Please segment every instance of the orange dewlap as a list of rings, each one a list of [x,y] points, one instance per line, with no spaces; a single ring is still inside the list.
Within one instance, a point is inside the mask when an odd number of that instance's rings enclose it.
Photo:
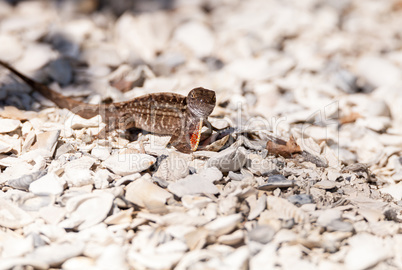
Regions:
[[[190,139],[191,147],[191,151],[195,151],[197,148],[200,140],[201,134],[201,130],[203,122],[203,121],[201,118],[200,121],[196,127],[194,131],[191,135]]]

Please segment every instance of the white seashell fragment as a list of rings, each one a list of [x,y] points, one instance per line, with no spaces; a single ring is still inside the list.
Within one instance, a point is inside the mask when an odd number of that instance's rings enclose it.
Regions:
[[[229,64],[226,69],[235,76],[241,78],[245,80],[263,80],[268,78],[273,75],[269,74],[270,67],[268,63],[264,57],[241,59],[237,59]]]
[[[29,191],[35,194],[36,195],[57,195],[61,194],[64,190],[64,183],[53,173],[49,173],[44,176],[33,182],[29,185]]]
[[[33,222],[33,221],[32,217],[20,208],[19,207],[4,199],[0,198],[0,226],[1,226],[12,229],[17,229],[22,227]]]
[[[247,161],[245,167],[252,173],[256,175],[262,175],[266,173],[275,169],[275,164],[274,164],[268,160],[263,158],[261,155],[251,153],[247,155]]]
[[[26,136],[22,146],[22,153],[24,153],[28,152],[28,151],[33,144],[36,138],[36,134],[34,130],[30,130],[27,136]]]
[[[257,201],[254,202],[253,205],[250,205],[250,209],[251,208],[248,216],[248,220],[253,220],[259,216],[266,208],[267,196],[264,194],[260,196]],[[252,196],[248,197],[251,198],[251,197]]]
[[[370,118],[358,119],[356,122],[357,125],[361,125],[377,132],[382,132],[384,131],[392,125],[392,122],[390,118],[388,117],[368,117]]]
[[[242,219],[242,215],[240,214],[232,214],[234,215],[224,216],[218,217],[218,218],[205,225],[205,229],[207,229],[211,235],[218,236],[220,236],[228,233],[234,230],[238,224],[239,224]]]
[[[33,112],[22,111],[17,108],[13,106],[4,106],[3,110],[0,111],[0,116],[4,118],[11,119],[22,120],[26,120],[29,118],[33,118],[37,114]],[[24,135],[24,126],[29,125],[27,126],[32,126],[30,122],[25,122],[22,126],[22,130]]]
[[[97,258],[96,265],[98,269],[113,269],[120,270],[130,269],[126,262],[126,258],[125,251],[122,246],[116,244],[112,244],[105,247],[103,248],[102,246],[103,251],[99,257]]]
[[[316,223],[321,226],[328,226],[332,221],[341,219],[342,215],[342,213],[340,210],[334,209],[326,209],[320,213]]]
[[[183,270],[190,269],[198,263],[203,261],[207,261],[212,259],[217,255],[216,251],[203,249],[201,250],[195,250],[186,254],[180,261],[177,265],[175,269],[178,270]],[[217,267],[206,267],[203,265],[198,265],[198,267],[196,268],[203,269],[208,268],[213,269]]]
[[[7,133],[11,132],[15,130],[19,127],[21,126],[21,122],[19,120],[9,119],[2,119],[1,117],[0,122],[0,133]]]
[[[16,257],[23,256],[28,253],[34,250],[34,243],[33,238],[32,236],[24,237],[17,237],[13,235],[9,234],[0,235],[2,240],[0,246],[2,249],[2,258]]]
[[[237,196],[230,194],[230,195],[226,197],[221,199],[218,203],[218,207],[219,211],[222,215],[227,215],[236,213],[237,208],[239,204]]]
[[[183,206],[189,209],[195,208],[199,208],[201,209],[207,206],[212,200],[209,198],[201,196],[188,195],[184,195],[181,199]]]
[[[46,64],[51,58],[54,54],[49,44],[41,43],[39,44],[32,44],[28,46],[24,49],[24,53],[23,56],[15,65],[18,70],[27,71],[34,71],[40,68]]]
[[[390,242],[380,237],[376,236],[366,233],[361,233],[351,237],[348,241],[350,246],[350,247],[344,259],[345,265],[347,269],[354,269],[358,270],[367,269],[374,266],[380,262],[390,257],[392,253],[392,247]]]
[[[22,138],[16,134],[11,135],[13,136],[7,135],[0,135],[0,139],[5,143],[11,146],[11,148],[10,152],[11,152],[14,154],[19,155],[21,154],[22,144]],[[7,150],[6,148],[5,150]]]
[[[397,66],[390,61],[382,57],[376,56],[363,56],[357,63],[357,68],[358,72],[363,78],[376,87],[386,85],[391,85],[399,81],[401,77],[401,72]]]
[[[59,130],[53,130],[55,131],[50,131],[41,133],[36,136],[36,142],[31,148],[31,150],[41,149],[43,152],[40,153],[47,153],[47,157],[51,157],[53,154],[55,150],[59,136],[61,131]]]
[[[22,45],[19,41],[15,36],[6,34],[2,34],[0,37],[1,50],[0,51],[0,58],[4,60],[5,61],[13,61],[20,57],[23,53],[23,49]]]
[[[269,225],[259,225],[249,231],[248,234],[249,241],[253,241],[258,242],[262,244],[266,244],[272,240],[276,232],[275,228]]]
[[[274,196],[268,196],[267,200],[268,208],[268,209],[272,210],[276,212],[280,218],[285,219],[289,219],[293,218],[297,223],[302,223],[308,220],[308,215],[301,209],[291,203],[285,199],[276,197]]]
[[[68,172],[64,174],[64,178],[70,187],[80,187],[88,185],[91,185],[95,183],[94,179],[94,175],[92,171],[81,169],[72,169],[65,172]]]
[[[391,195],[395,201],[400,201],[402,198],[402,182],[398,182],[400,183],[390,185],[380,189],[380,192],[383,193]]]
[[[91,66],[118,66],[122,64],[122,60],[117,51],[117,49],[114,44],[110,44],[103,42],[99,44],[93,45],[89,43],[88,46],[85,46],[82,56]]]
[[[98,169],[94,174],[94,180],[95,188],[98,189],[104,189],[108,187],[109,185],[109,181],[113,180],[112,179],[111,177],[112,173],[109,170],[105,169]]]
[[[147,169],[156,162],[156,158],[146,154],[116,154],[111,156],[103,162],[103,165],[110,170],[115,173],[123,176],[143,171]]]
[[[100,191],[89,194],[85,194],[73,197],[67,201],[66,205],[66,209],[69,214],[68,218],[60,223],[60,226],[67,228],[72,228],[77,227],[78,231],[79,230],[85,229],[97,224],[102,221],[106,218],[113,203],[114,197],[111,193]]]
[[[189,249],[192,250],[200,249],[206,244],[208,235],[209,233],[207,232],[209,231],[204,228],[199,228],[194,230],[194,229],[190,231],[185,233],[184,238]]]
[[[85,257],[81,256],[77,257],[74,257],[67,260],[62,264],[61,268],[64,270],[68,270],[85,269],[95,269],[95,260],[92,258]]]
[[[213,49],[215,40],[213,35],[210,29],[204,24],[200,22],[192,21],[179,26],[174,34],[174,39],[182,43],[192,51],[196,57],[202,57],[210,55]]]
[[[158,220],[154,221],[161,224],[168,225],[188,225],[199,226],[203,225],[209,221],[205,216],[196,216],[185,213],[177,212],[172,212],[160,217],[160,221]],[[145,216],[146,219],[149,216]]]
[[[219,193],[219,189],[212,183],[222,178],[222,174],[217,168],[213,167],[205,170],[199,174],[190,175],[180,180],[175,183],[169,184],[168,190],[173,193],[177,196],[181,197],[185,195],[198,194],[215,194]]]
[[[322,189],[328,190],[332,189],[336,187],[336,182],[329,180],[322,180],[314,184],[314,187]]]
[[[171,152],[167,158],[163,159],[158,168],[157,172],[153,176],[161,179],[167,181],[175,181],[182,178],[186,177],[189,173],[189,166],[190,160],[188,155],[183,155],[179,153],[175,152]]]
[[[20,258],[16,257],[18,258],[2,258],[0,262],[0,269],[12,269],[16,268],[21,267],[21,265],[27,266],[31,266],[35,269],[41,269],[46,270],[44,269],[49,269],[49,265],[39,258],[39,259]]]
[[[243,230],[236,230],[236,231],[230,234],[222,235],[218,237],[217,242],[221,244],[234,246],[240,243],[244,240],[244,234]]]
[[[222,171],[222,172],[237,171],[241,169],[243,167],[246,162],[246,152],[245,148],[241,147],[237,148],[233,147],[230,147],[220,152],[216,155],[209,159],[207,165],[210,167],[216,167]]]
[[[26,193],[27,196],[25,197],[23,202],[20,206],[20,208],[31,213],[34,211],[38,211],[43,207],[44,207],[48,206],[51,202],[50,196],[33,196],[27,195],[30,193]]]
[[[39,216],[45,220],[47,224],[56,224],[58,223],[65,217],[66,211],[64,207],[60,207],[49,205],[50,206],[41,207],[39,210]]]
[[[91,155],[101,160],[105,160],[110,156],[111,148],[112,147],[95,146],[91,151]]]
[[[373,223],[377,222],[384,219],[384,215],[380,209],[374,209],[366,207],[362,206],[364,207],[359,207],[358,212],[361,215],[365,218],[368,222]]]
[[[5,155],[0,155],[0,165],[6,167],[16,166],[20,164],[21,164],[21,160],[19,158],[11,156]]]
[[[129,208],[131,209],[121,211],[106,218],[104,222],[109,225],[115,225],[129,223],[133,220],[132,217],[133,208]]]
[[[0,153],[6,153],[10,151],[13,147],[9,144],[0,140]]]
[[[67,163],[64,169],[64,173],[63,178],[69,186],[74,186],[78,187],[90,184],[94,184],[94,173],[90,169],[95,161],[92,157],[84,156],[80,158]]]
[[[100,116],[99,115],[91,118],[89,119],[85,119],[81,117],[78,115],[72,114],[66,121],[66,126],[68,126],[72,129],[76,130],[77,129],[87,128],[94,127],[100,127],[100,123],[102,123],[102,120]]]
[[[173,198],[172,194],[154,184],[149,180],[143,177],[130,183],[126,188],[125,198],[129,201],[141,207],[145,207],[148,211],[153,212],[166,212],[166,201],[171,198]]]
[[[226,269],[247,269],[248,265],[248,261],[251,254],[250,253],[250,248],[246,246],[243,246],[236,249],[230,254],[226,256],[223,260],[222,264],[226,267],[229,267]]]
[[[48,264],[51,266],[56,266],[62,263],[68,259],[80,255],[84,250],[85,246],[83,242],[79,241],[74,241],[74,243],[66,243],[58,244],[54,243],[36,248],[32,253],[28,254],[25,258],[33,260],[37,260]]]
[[[9,180],[12,180],[17,179],[24,176],[24,175],[28,175],[32,173],[32,165],[29,164],[23,161],[18,158],[11,157],[6,157],[2,158],[0,155],[0,165],[3,166],[7,167],[0,175],[0,183],[3,183]]]
[[[153,269],[157,270],[170,269],[180,260],[183,255],[183,252],[173,252],[164,254],[142,253],[133,251],[128,253],[129,261],[135,262],[136,268],[141,269]]]
[[[253,256],[250,261],[250,270],[267,269],[274,269],[277,259],[277,248],[278,248],[276,244],[269,243],[269,244],[264,245],[264,246],[260,251],[260,252]]]

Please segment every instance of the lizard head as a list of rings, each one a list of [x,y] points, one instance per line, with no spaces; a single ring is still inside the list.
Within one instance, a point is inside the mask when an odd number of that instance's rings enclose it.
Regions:
[[[196,116],[201,118],[205,118],[211,114],[215,106],[216,102],[216,98],[215,91],[210,90],[200,87],[191,90],[187,96],[186,99],[188,109]]]

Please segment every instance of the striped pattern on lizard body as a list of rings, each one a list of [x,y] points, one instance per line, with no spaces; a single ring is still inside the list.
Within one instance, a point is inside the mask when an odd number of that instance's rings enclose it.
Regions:
[[[91,118],[97,115],[101,115],[109,130],[117,128],[126,129],[134,127],[157,134],[172,135],[170,143],[180,151],[188,153],[196,150],[199,142],[202,124],[212,112],[215,106],[216,100],[215,92],[201,87],[192,89],[187,96],[171,93],[154,93],[138,97],[128,101],[102,105],[87,104],[64,96],[41,83],[34,81],[13,68],[5,62],[0,61],[0,64],[9,70],[20,78],[34,90],[39,92],[54,103],[61,108],[65,108],[84,118]]]

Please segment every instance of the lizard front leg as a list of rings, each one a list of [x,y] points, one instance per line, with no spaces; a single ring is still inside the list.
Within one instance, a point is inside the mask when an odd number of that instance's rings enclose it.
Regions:
[[[135,123],[132,115],[126,114],[111,114],[106,115],[106,117],[104,113],[102,116],[103,122],[106,123],[104,127],[100,129],[99,134],[95,137],[99,139],[107,139],[108,136],[112,131],[117,130],[126,130],[135,126]]]

